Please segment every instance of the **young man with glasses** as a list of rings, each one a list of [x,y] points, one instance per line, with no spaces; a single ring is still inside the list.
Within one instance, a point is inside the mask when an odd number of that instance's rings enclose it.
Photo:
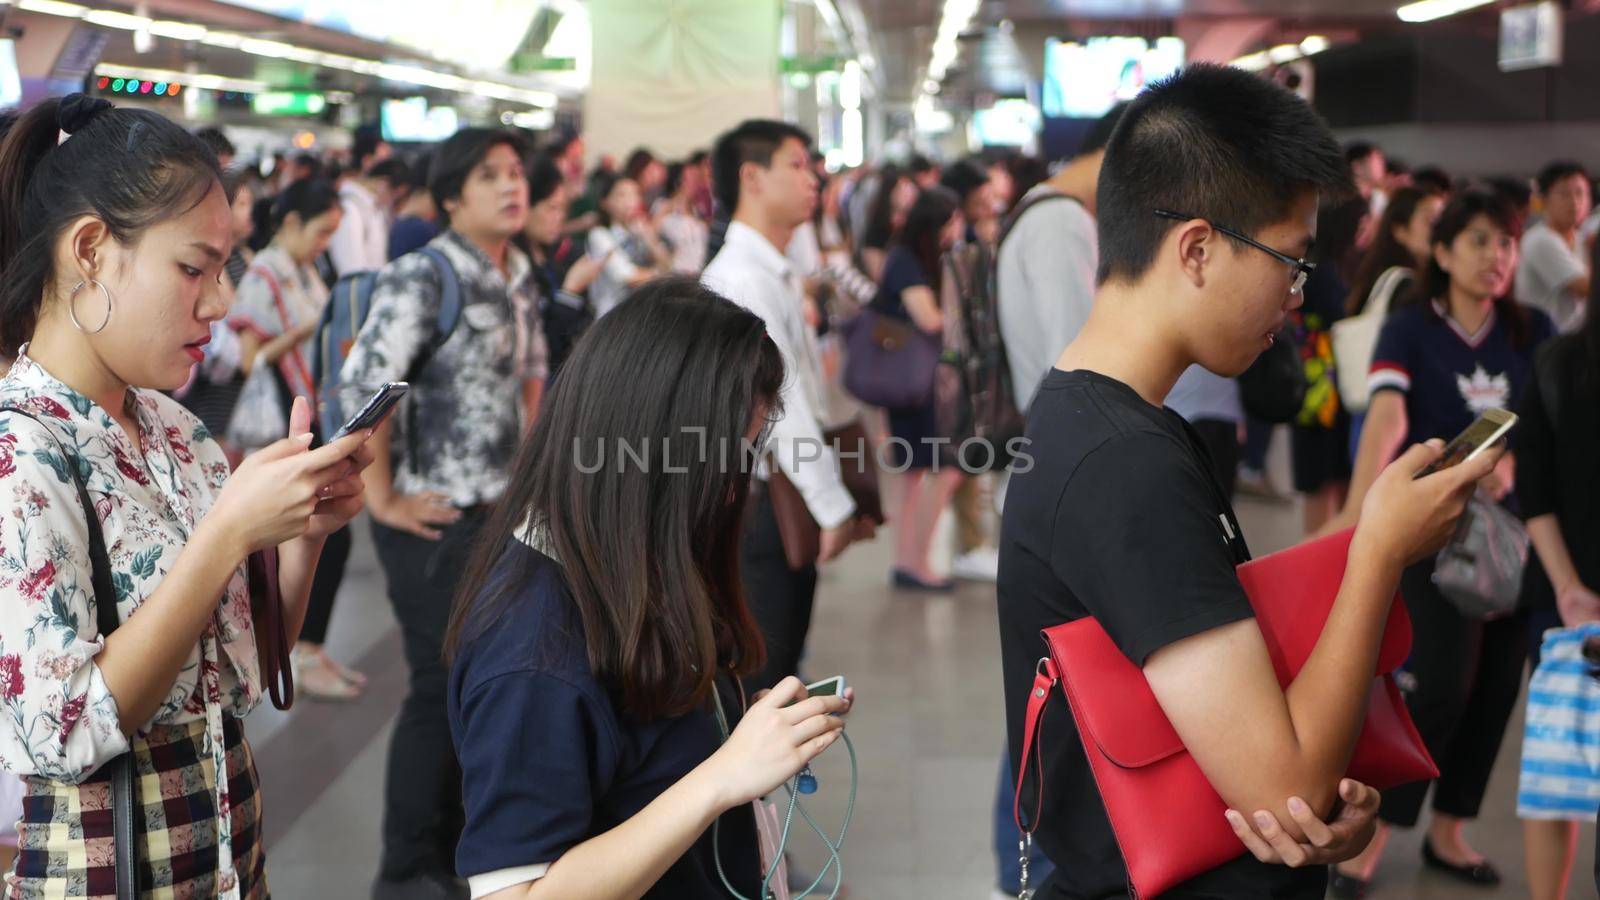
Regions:
[[[1475,480],[1488,471],[1495,454],[1414,482],[1412,475],[1440,455],[1438,445],[1415,446],[1381,477],[1366,501],[1338,598],[1316,648],[1293,683],[1281,688],[1234,566],[1248,556],[1235,518],[1191,428],[1161,404],[1183,370],[1195,363],[1225,377],[1237,376],[1270,344],[1288,312],[1299,305],[1320,195],[1351,191],[1343,155],[1322,121],[1295,94],[1243,70],[1197,64],[1147,90],[1131,103],[1109,144],[1098,187],[1099,284],[1089,320],[1041,383],[1028,412],[1032,470],[1016,472],[1003,516],[998,614],[1013,766],[1019,772],[1024,716],[1045,628],[1092,615],[1145,677],[1184,745],[1228,806],[1242,855],[1175,888],[1166,898],[1322,898],[1329,863],[1356,855],[1372,836],[1377,792],[1341,778],[1360,729],[1383,628],[1403,565],[1444,544]],[[1103,898],[1127,896],[1128,875],[1066,703],[1050,703],[1042,726],[1042,809],[1033,815],[1036,841],[1057,867],[1040,897]]]

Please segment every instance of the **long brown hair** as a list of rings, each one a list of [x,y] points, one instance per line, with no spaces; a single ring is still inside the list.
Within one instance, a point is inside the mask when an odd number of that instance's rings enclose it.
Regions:
[[[741,592],[738,549],[752,459],[744,440],[754,412],[777,416],[784,364],[761,319],[689,279],[669,278],[649,282],[589,329],[563,366],[514,464],[509,487],[481,538],[457,597],[445,644],[447,657],[501,623],[531,576],[532,553],[507,552],[509,541],[536,531],[559,563],[594,676],[612,692],[624,713],[641,721],[684,714],[706,702],[718,671],[742,676],[760,669],[764,656],[761,635]]]
[[[1375,284],[1385,271],[1397,266],[1417,270],[1419,264],[1409,249],[1395,237],[1395,228],[1408,225],[1422,201],[1441,195],[1435,189],[1425,186],[1409,186],[1397,190],[1390,199],[1378,223],[1373,244],[1368,250],[1356,272],[1346,303],[1347,315],[1357,316],[1363,311]],[[1401,304],[1402,298],[1396,297],[1392,299],[1391,309]]]

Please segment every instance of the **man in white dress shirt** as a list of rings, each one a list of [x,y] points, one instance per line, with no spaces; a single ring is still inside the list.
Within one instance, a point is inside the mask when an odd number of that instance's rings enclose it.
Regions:
[[[787,373],[781,396],[785,415],[773,426],[770,448],[783,474],[795,485],[822,531],[820,560],[830,560],[871,529],[858,523],[856,505],[844,485],[833,450],[824,445],[820,423],[825,384],[815,334],[804,318],[801,279],[784,253],[797,227],[809,219],[817,199],[817,182],[810,165],[810,138],[797,127],[778,121],[749,120],[719,138],[712,155],[714,189],[723,208],[734,210],[723,247],[703,272],[703,283],[763,318],[786,363]],[[749,689],[763,689],[796,672],[810,623],[817,576],[814,564],[795,571],[787,564],[768,492],[760,486],[747,523],[741,551],[741,567],[747,599],[767,641],[767,667],[746,682]],[[763,467],[756,476],[764,482],[768,475]]]
[[[388,243],[393,207],[406,191],[410,180],[409,167],[400,159],[391,157],[372,164],[365,172],[344,181],[339,190],[343,216],[330,242],[328,251],[336,273],[341,277],[358,272],[380,270],[388,261]]]

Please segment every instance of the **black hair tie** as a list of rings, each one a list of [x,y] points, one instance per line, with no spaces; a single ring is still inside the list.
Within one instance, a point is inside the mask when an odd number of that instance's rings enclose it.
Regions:
[[[75,134],[101,113],[114,107],[111,103],[101,98],[90,97],[81,93],[75,93],[61,99],[58,106],[57,125],[59,130],[68,135]]]

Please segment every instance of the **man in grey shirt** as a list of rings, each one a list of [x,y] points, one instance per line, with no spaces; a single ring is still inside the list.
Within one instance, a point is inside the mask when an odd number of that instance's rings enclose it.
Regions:
[[[1039,384],[1065,346],[1074,339],[1088,317],[1094,293],[1098,255],[1093,213],[1103,153],[1123,109],[1119,104],[1092,126],[1079,152],[1054,175],[1024,195],[1003,227],[997,265],[999,323],[1011,370],[1016,406],[1025,413]]]

